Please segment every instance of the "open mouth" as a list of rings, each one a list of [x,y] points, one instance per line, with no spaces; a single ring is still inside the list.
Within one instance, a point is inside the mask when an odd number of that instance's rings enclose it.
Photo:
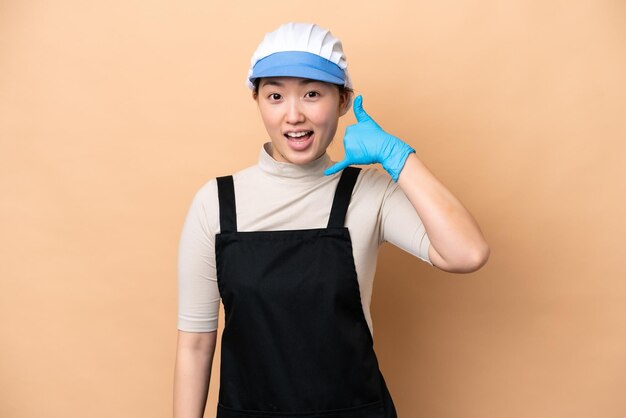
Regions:
[[[292,132],[284,134],[291,149],[297,152],[305,151],[309,148],[313,142],[314,136],[315,135],[313,131],[301,131],[299,132]]]
[[[313,133],[313,131],[301,131],[303,132],[284,134],[284,136],[289,140],[297,142],[301,142],[305,141],[311,137]]]

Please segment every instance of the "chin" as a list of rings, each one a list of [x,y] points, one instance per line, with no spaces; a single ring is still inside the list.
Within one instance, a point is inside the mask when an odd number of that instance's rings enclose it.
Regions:
[[[314,161],[320,153],[320,150],[316,146],[316,144],[311,144],[311,146],[305,150],[301,151],[294,150],[290,148],[288,144],[284,144],[287,146],[279,148],[275,147],[275,151],[276,149],[282,157],[289,162],[295,164],[305,164]]]
[[[315,160],[315,153],[311,152],[312,153],[306,152],[308,153],[297,153],[295,154],[291,153],[285,156],[291,163],[300,165],[305,164],[306,164]]]

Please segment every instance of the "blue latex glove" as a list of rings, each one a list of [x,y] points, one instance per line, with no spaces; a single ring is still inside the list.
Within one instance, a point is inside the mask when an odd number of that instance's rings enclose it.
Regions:
[[[411,152],[416,152],[413,148],[398,138],[387,133],[362,109],[362,96],[360,95],[354,99],[353,108],[357,123],[347,127],[344,137],[345,158],[324,171],[324,175],[331,175],[353,164],[359,165],[380,163],[396,183],[405,162]]]

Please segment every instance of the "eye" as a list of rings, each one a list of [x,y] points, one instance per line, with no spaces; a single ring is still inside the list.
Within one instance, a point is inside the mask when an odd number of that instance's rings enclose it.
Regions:
[[[281,95],[277,93],[272,93],[267,97],[271,99],[269,100],[279,100],[281,97]],[[276,97],[277,96],[279,97]]]
[[[320,95],[319,94],[319,93],[315,91],[311,91],[307,92],[307,97],[312,98]],[[310,94],[313,94],[313,96],[310,96]]]

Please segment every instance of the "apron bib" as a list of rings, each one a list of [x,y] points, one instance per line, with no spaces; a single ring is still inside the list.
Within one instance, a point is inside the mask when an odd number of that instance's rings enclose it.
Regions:
[[[396,411],[379,367],[373,347],[373,340],[363,312],[349,231],[344,222],[354,185],[361,169],[356,167],[348,167],[343,170],[335,192],[327,228],[242,232],[237,230],[233,176],[217,177],[221,232],[215,238],[217,281],[225,312],[225,322],[221,343],[220,383],[217,418],[307,417],[311,418],[397,418]]]

